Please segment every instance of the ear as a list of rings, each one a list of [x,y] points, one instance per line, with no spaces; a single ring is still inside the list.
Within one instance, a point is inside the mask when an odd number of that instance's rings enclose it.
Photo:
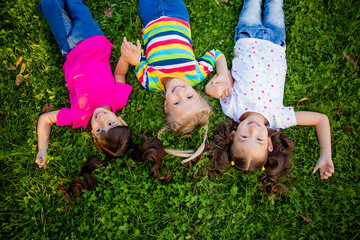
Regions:
[[[120,122],[123,126],[128,126],[128,125],[119,115],[118,118]]]
[[[165,113],[168,113],[167,105],[167,101],[165,98],[164,105],[164,109]]]
[[[268,137],[268,148],[269,152],[272,152],[273,150],[273,144],[270,137]]]
[[[232,130],[230,134],[231,137],[234,137],[236,132],[233,130]]]

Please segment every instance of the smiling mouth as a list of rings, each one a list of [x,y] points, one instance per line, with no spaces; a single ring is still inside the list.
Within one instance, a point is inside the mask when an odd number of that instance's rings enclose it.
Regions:
[[[174,93],[177,89],[182,88],[186,88],[184,86],[179,85],[175,86],[172,90],[172,93]]]
[[[95,117],[96,119],[105,114],[105,112],[101,112],[97,113]]]
[[[257,122],[253,121],[252,121],[247,124],[257,124],[255,125],[260,126]]]

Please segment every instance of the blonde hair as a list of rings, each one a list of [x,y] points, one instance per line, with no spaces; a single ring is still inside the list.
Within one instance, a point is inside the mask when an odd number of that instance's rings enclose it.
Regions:
[[[209,118],[211,110],[211,108],[205,99],[204,99],[198,92],[201,103],[201,107],[199,111],[193,114],[190,114],[180,119],[175,119],[174,114],[173,116],[169,110],[168,115],[167,119],[168,123],[168,124],[171,130],[178,132],[185,133],[193,130],[198,126],[204,124]]]
[[[208,123],[206,123],[203,127],[205,130],[204,137],[203,141],[201,145],[196,151],[192,150],[183,150],[169,149],[165,149],[165,152],[171,155],[187,158],[181,161],[182,164],[189,162],[194,159],[201,155],[205,148],[205,143],[207,138],[208,132]],[[161,134],[162,134],[170,127],[167,125],[165,125],[159,132],[157,136],[159,138]]]

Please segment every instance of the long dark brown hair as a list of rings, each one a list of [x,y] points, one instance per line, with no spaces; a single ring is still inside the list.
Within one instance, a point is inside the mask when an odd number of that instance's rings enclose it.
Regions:
[[[103,161],[98,158],[93,156],[88,158],[81,168],[81,173],[76,178],[72,179],[72,182],[68,188],[64,188],[62,185],[64,178],[59,184],[59,190],[65,195],[65,200],[71,204],[71,198],[74,196],[78,197],[82,194],[83,190],[94,190],[97,186],[97,178],[93,173],[96,168],[100,167],[104,167],[107,165],[108,161],[114,158],[120,157],[124,155],[132,144],[132,133],[131,129],[127,126],[117,126],[105,131],[101,132],[99,136],[95,137],[94,135],[94,140],[95,144],[101,153],[102,152],[106,157],[104,161]]]
[[[253,171],[265,168],[264,173],[259,179],[260,187],[262,189],[267,193],[276,193],[280,194],[287,190],[283,185],[279,183],[278,178],[283,174],[288,177],[292,176],[289,170],[291,163],[291,153],[293,149],[293,142],[284,134],[279,131],[275,132],[271,130],[267,130],[273,145],[273,151],[266,154],[263,159],[258,159],[254,160],[236,157],[232,152],[233,136],[231,133],[233,129],[233,122],[223,122],[218,125],[218,132],[206,147],[205,151],[211,153],[213,166],[206,169],[206,173],[205,176],[213,177],[214,175],[219,174],[225,169],[232,167],[231,161],[237,169],[245,171]]]
[[[138,147],[133,147],[135,148],[132,155],[132,159],[137,162],[141,162],[150,161],[152,164],[152,174],[154,178],[161,181],[166,182],[170,181],[172,176],[170,171],[165,175],[161,174],[160,169],[160,165],[161,167],[164,157],[165,153],[165,149],[161,141],[157,138],[152,139],[148,140],[144,134],[140,135],[145,139],[145,142],[140,149],[135,149]]]

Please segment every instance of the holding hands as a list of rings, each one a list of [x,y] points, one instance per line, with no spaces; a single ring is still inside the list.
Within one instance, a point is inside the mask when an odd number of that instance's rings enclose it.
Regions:
[[[230,71],[228,71],[223,74],[215,74],[213,77],[206,86],[205,89],[206,93],[211,96],[215,98],[226,98],[232,91],[233,80]]]
[[[121,54],[127,62],[134,66],[138,65],[140,63],[141,53],[144,51],[141,49],[141,45],[139,40],[137,40],[137,44],[136,46],[132,43],[127,41],[126,37],[124,37],[123,40],[123,42],[121,46]]]

